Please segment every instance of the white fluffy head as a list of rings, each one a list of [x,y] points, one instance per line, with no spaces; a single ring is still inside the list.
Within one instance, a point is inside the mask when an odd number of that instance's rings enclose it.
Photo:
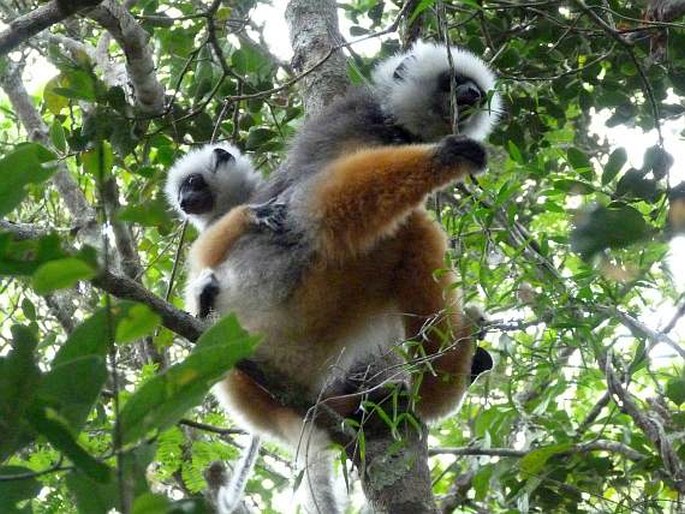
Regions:
[[[451,132],[441,114],[437,111],[436,106],[445,99],[439,97],[438,85],[440,76],[450,71],[447,46],[440,44],[418,41],[409,51],[398,54],[379,63],[374,70],[372,76],[373,86],[385,112],[394,118],[397,123],[414,135],[425,141],[435,141]],[[497,121],[501,106],[500,96],[494,91],[496,76],[487,64],[473,53],[458,47],[450,47],[454,71],[472,80],[486,93],[493,92],[487,104],[470,115],[460,126],[462,133],[478,140],[483,140],[489,135]],[[449,95],[446,99],[449,104]]]
[[[246,202],[262,180],[260,175],[256,172],[250,159],[244,155],[233,145],[226,143],[217,143],[205,145],[192,150],[177,161],[168,172],[165,188],[165,194],[169,203],[178,214],[190,221],[201,231],[210,223],[236,206]],[[203,214],[186,214],[180,206],[179,195],[180,189],[184,181],[192,174],[200,174],[209,187],[213,197],[213,207],[211,211]],[[223,149],[232,155],[233,159],[226,161],[219,161],[214,150],[218,148]]]

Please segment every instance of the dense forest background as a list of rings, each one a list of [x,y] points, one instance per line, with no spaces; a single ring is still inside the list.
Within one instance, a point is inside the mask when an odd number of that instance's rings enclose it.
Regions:
[[[448,265],[455,267],[466,303],[481,304],[488,317],[483,345],[495,356],[495,368],[473,386],[460,413],[431,430],[428,442],[433,490],[441,512],[561,512],[672,513],[685,511],[685,186],[678,183],[685,179],[685,4],[680,0],[645,2],[606,0],[341,1],[328,1],[188,0],[94,0],[0,1],[0,288],[0,512],[205,512],[206,471],[213,461],[234,461],[247,439],[206,392],[254,342],[230,318],[209,330],[181,311],[185,249],[196,234],[171,215],[160,190],[173,161],[196,144],[229,139],[249,153],[266,176],[275,169],[301,119],[353,83],[364,83],[374,62],[423,37],[461,44],[492,63],[507,109],[489,143],[489,172],[432,198],[430,204],[452,238]],[[279,446],[267,444],[247,488],[244,512],[285,512],[300,476]],[[289,60],[287,32],[276,35],[285,7],[295,59]],[[351,511],[358,511],[362,502],[356,485]]]

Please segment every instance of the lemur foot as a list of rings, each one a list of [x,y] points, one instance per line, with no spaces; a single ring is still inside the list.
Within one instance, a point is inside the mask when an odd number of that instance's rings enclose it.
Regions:
[[[251,205],[250,208],[254,217],[255,224],[259,227],[267,229],[275,233],[282,233],[286,231],[285,224],[287,213],[287,207],[285,203],[280,203],[274,198],[264,203],[256,205]]]
[[[446,136],[441,140],[437,147],[435,156],[439,164],[443,166],[450,166],[465,161],[473,167],[473,172],[479,172],[483,170],[487,163],[487,154],[484,147],[480,143],[465,136],[459,135]]]
[[[492,369],[494,365],[494,362],[489,352],[482,347],[478,346],[473,357],[470,375],[470,383],[472,383],[482,374]]]
[[[214,309],[216,299],[220,291],[219,283],[212,269],[206,269],[193,281],[192,286],[198,301],[198,317],[202,319],[206,318]]]

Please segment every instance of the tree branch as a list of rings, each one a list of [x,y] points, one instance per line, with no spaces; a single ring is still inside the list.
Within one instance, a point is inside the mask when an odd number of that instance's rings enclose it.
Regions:
[[[106,0],[103,4],[88,12],[87,16],[97,22],[109,32],[123,50],[126,57],[126,69],[134,90],[136,104],[142,113],[153,116],[160,115],[164,112],[164,88],[156,77],[155,66],[152,49],[149,43],[149,35],[138,23],[125,7],[113,0]]]
[[[509,448],[491,448],[463,447],[451,448],[437,447],[429,449],[429,456],[442,455],[467,456],[484,456],[503,457],[522,458],[526,456],[537,449],[521,450],[516,450]],[[645,460],[646,456],[626,445],[620,442],[605,440],[598,440],[575,445],[564,451],[558,453],[564,455],[602,451],[620,454],[633,461]]]
[[[25,88],[21,76],[22,65],[13,64],[8,66],[7,72],[0,78],[0,85],[7,95],[14,110],[27,133],[30,140],[52,149],[51,142],[48,135],[48,128],[39,114]],[[99,242],[99,229],[96,222],[95,211],[86,199],[80,188],[69,172],[65,164],[59,162],[57,172],[52,176],[52,181],[70,213],[76,226],[83,231],[84,238],[92,244]]]
[[[17,18],[9,22],[9,27],[0,33],[0,56],[5,55],[19,45],[45,29],[61,21],[84,8],[97,5],[103,0],[51,0],[53,1],[39,7],[31,12]]]
[[[650,348],[659,343],[664,343],[677,352],[681,357],[685,359],[685,348],[682,347],[665,333],[653,330],[637,319],[622,311],[617,308],[613,307],[598,306],[598,310],[604,312],[609,316],[617,318],[622,324],[633,332],[646,338],[650,343]]]
[[[161,317],[164,326],[192,342],[196,341],[206,328],[203,323],[191,315],[174,307],[149,291],[137,282],[129,278],[116,275],[108,271],[104,271],[99,276],[92,280],[93,285],[121,299],[126,299],[146,304],[149,307]]]
[[[0,219],[0,231],[3,231],[12,233],[16,240],[38,239],[39,238],[47,235],[54,231],[49,228],[40,226],[38,226],[33,224],[16,222]]]
[[[633,396],[623,387],[612,366],[611,358],[607,357],[605,360],[604,371],[609,391],[612,395],[615,402],[621,410],[632,418],[635,424],[652,444],[660,456],[666,472],[674,482],[675,487],[681,494],[685,494],[685,472],[682,461],[674,449],[662,425],[656,416],[643,413],[635,402]]]

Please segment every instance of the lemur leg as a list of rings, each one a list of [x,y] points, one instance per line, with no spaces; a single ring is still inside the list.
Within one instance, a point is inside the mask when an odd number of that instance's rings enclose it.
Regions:
[[[239,238],[249,230],[256,227],[263,227],[275,232],[282,232],[287,212],[287,205],[272,200],[263,204],[255,205],[241,205],[233,209],[210,226],[200,235],[191,248],[190,253],[190,261],[195,272],[206,268],[214,268],[223,262],[230,250]]]
[[[304,510],[309,514],[339,514],[333,479],[333,464],[334,454],[329,447],[331,443],[327,434],[312,421],[307,421],[295,410],[283,405],[249,374],[233,368],[225,380],[215,387],[214,393],[226,407],[244,421],[257,432],[286,441],[296,452],[297,461],[304,471],[304,477],[298,491]]]
[[[470,173],[482,170],[486,162],[486,152],[479,143],[461,136],[451,136],[444,139],[437,145],[412,145],[370,148],[336,160],[323,171],[303,201],[305,217],[311,217],[318,243],[323,254],[333,259],[362,253],[372,247],[381,238],[393,232],[409,213],[421,205],[429,193],[463,177]]]
[[[452,273],[446,271],[436,272],[445,268],[446,237],[443,230],[437,223],[430,219],[424,209],[414,211],[398,234],[404,242],[405,253],[396,278],[399,311],[403,313],[406,337],[418,342],[412,349],[412,362],[417,363],[412,376],[418,380],[418,398],[416,409],[423,420],[429,421],[446,416],[457,408],[471,380],[472,365],[476,345],[470,325],[459,308],[453,286],[454,280]]]

